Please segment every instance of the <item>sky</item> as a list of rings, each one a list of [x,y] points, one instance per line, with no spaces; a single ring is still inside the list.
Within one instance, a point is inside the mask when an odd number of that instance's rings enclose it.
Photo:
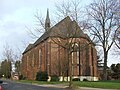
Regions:
[[[46,16],[47,8],[49,8],[50,13],[50,17],[52,17],[52,13],[54,13],[55,3],[60,0],[0,0],[0,60],[4,59],[3,58],[2,53],[3,55],[4,46],[7,44],[14,49],[17,48],[19,48],[23,53],[23,51],[25,48],[26,41],[30,43],[34,41],[29,37],[26,26],[32,28],[35,24],[35,18],[34,16],[38,11],[43,14],[42,15]],[[81,2],[81,6],[83,6],[83,7],[88,4],[91,0],[82,0]],[[120,60],[109,60],[108,64],[110,65],[112,63],[116,63],[120,62]],[[109,57],[110,59],[112,58],[110,57]]]
[[[6,45],[7,44],[11,47],[15,49],[16,48],[20,48],[22,52],[23,51],[25,47],[25,44],[28,42],[32,42],[30,37],[28,35],[27,28],[25,27],[30,27],[30,29],[33,25],[34,27],[35,21],[34,14],[35,16],[36,12],[40,11],[43,15],[46,13],[47,8],[53,8],[54,0],[0,0],[0,59],[2,59],[2,55],[4,48]]]

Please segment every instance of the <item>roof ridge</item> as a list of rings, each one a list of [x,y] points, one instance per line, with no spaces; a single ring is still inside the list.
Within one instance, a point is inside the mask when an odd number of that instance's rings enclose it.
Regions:
[[[66,17],[60,21],[52,27],[47,31],[40,36],[33,44],[29,44],[28,46],[30,47],[27,47],[23,53],[27,52],[28,51],[39,44],[41,42],[50,37],[54,36],[58,36],[60,33],[60,36],[62,32],[64,36],[65,35],[66,35],[67,30],[65,29],[67,29],[66,26],[66,25],[70,26],[71,31],[70,31],[72,35],[72,32],[74,32],[73,29],[74,31],[76,26],[74,25],[77,25],[77,29],[75,30],[77,30],[75,34],[77,35],[73,37],[83,37],[90,40],[91,39],[87,36],[85,34],[80,28],[78,24],[75,20],[70,20],[72,19],[68,16]],[[55,33],[58,32],[58,35]]]
[[[36,40],[34,44],[36,45],[40,43],[42,40],[41,38],[43,37],[44,40],[45,38],[50,37],[48,35],[52,34],[51,33],[51,31],[61,23],[67,20],[67,19],[71,21],[72,21],[68,15],[67,17],[66,17],[60,21],[56,24],[43,34],[42,35],[41,37]],[[44,35],[46,35],[47,33],[47,36]],[[38,41],[38,42],[37,43],[37,41]]]

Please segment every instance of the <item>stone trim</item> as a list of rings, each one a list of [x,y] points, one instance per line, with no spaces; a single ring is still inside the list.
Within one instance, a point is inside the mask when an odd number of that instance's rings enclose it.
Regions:
[[[79,78],[81,82],[82,81],[85,79],[87,79],[89,81],[98,81],[99,80],[98,77],[88,76],[73,76],[73,80],[75,78]],[[70,77],[64,77],[64,81],[68,81],[66,80],[70,81]],[[60,76],[59,79],[59,81],[63,81],[63,76]],[[51,79],[50,75],[48,81],[52,80]]]

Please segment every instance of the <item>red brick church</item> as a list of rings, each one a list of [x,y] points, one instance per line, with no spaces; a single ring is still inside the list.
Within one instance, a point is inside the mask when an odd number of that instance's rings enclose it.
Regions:
[[[52,27],[50,27],[50,22],[49,13],[47,10],[47,14],[45,24],[45,32],[37,41],[32,44],[29,44],[28,46],[23,53],[22,60],[22,75],[28,79],[32,79],[31,80],[36,78],[36,73],[40,71],[45,71],[47,72],[49,76],[49,81],[52,75],[57,75],[60,79],[60,81],[69,79],[70,67],[69,63],[70,63],[71,60],[72,70],[72,74],[73,78],[78,78],[82,81],[84,79],[91,80],[89,81],[94,81],[98,80],[97,69],[97,53],[94,44],[88,36],[88,35],[83,32],[78,25],[76,21],[72,21],[69,16],[66,17],[62,20]]]

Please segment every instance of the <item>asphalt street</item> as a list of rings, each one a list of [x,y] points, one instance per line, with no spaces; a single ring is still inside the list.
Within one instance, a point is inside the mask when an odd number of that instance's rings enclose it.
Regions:
[[[64,89],[60,88],[62,89],[58,88],[46,87],[45,87],[34,85],[27,84],[17,83],[13,81],[4,81],[2,85],[2,90],[66,90]]]
[[[2,90],[70,90],[70,89],[64,89],[62,88],[63,86],[55,86],[55,85],[51,85],[49,86],[49,85],[32,85],[32,84],[23,84],[23,83],[18,83],[13,81],[3,81],[3,84],[0,85],[2,86]],[[113,89],[87,88],[87,87],[81,87],[73,90],[113,90]],[[52,86],[52,87],[51,86]],[[54,87],[53,87],[54,86]],[[114,90],[115,90],[115,89]]]

